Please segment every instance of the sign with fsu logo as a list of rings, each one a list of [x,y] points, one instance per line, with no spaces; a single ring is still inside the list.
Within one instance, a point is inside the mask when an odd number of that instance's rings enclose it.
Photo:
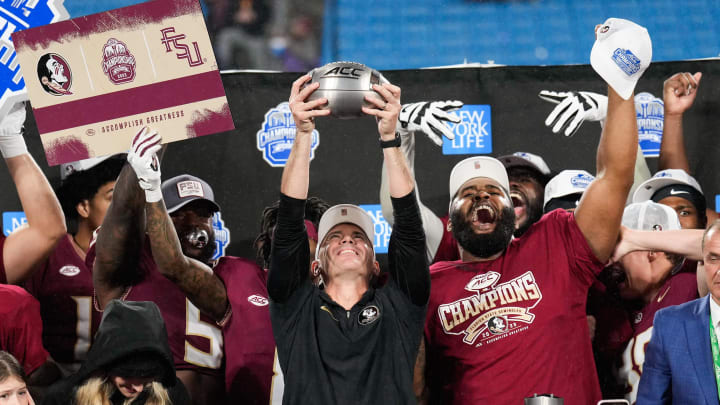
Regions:
[[[158,131],[167,143],[233,129],[233,122],[199,3],[195,0],[156,0],[15,33],[13,38],[20,63],[26,71],[37,72],[37,76],[26,78],[28,92],[48,163],[53,165],[126,151],[133,136],[146,126]]]
[[[5,116],[14,103],[28,99],[24,78],[20,70],[19,59],[16,54],[13,41],[10,39],[15,37],[15,32],[29,28],[40,26],[69,18],[68,13],[63,5],[63,0],[15,0],[11,2],[2,1],[0,9],[0,48],[2,56],[0,58],[0,110],[0,117]]]

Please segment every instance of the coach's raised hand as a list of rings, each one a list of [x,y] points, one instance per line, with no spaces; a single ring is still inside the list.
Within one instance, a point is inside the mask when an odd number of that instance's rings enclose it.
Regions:
[[[321,98],[311,101],[306,101],[309,96],[313,92],[319,87],[319,82],[312,83],[302,88],[303,84],[311,80],[311,76],[305,75],[297,79],[293,84],[289,100],[289,106],[295,122],[297,130],[297,135],[306,134],[311,134],[315,128],[314,117],[321,116],[326,116],[331,113],[331,109],[316,109],[328,102],[327,98]]]

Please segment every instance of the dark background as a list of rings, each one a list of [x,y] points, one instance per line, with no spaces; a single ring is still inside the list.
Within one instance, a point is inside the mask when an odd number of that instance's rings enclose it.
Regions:
[[[557,91],[584,90],[606,94],[606,85],[588,64],[571,66],[473,68],[383,71],[386,78],[402,88],[402,103],[429,100],[459,99],[468,104],[490,104],[492,109],[492,155],[499,156],[520,150],[542,155],[554,172],[573,167],[595,173],[595,152],[600,133],[600,124],[593,122],[585,123],[572,138],[554,134],[543,123],[554,106],[538,98],[537,94],[544,89]],[[227,255],[254,257],[252,242],[259,229],[259,220],[263,208],[278,198],[282,168],[272,168],[265,162],[256,146],[256,133],[261,127],[266,112],[288,98],[291,84],[300,74],[294,73],[224,73],[222,77],[237,130],[175,143],[169,146],[162,165],[163,179],[186,172],[201,177],[213,186],[226,226],[230,229],[231,241]],[[320,141],[311,168],[310,195],[316,195],[332,203],[377,204],[382,156],[378,143],[377,127],[373,119],[369,117],[355,120],[317,119]],[[692,171],[704,189],[710,207],[715,207],[714,196],[720,192],[720,181],[715,175],[720,167],[717,133],[720,92],[720,62],[716,61],[659,62],[650,66],[636,87],[636,92],[646,91],[662,98],[662,82],[676,71],[704,72],[696,102],[685,118],[685,140]],[[442,155],[442,150],[420,133],[417,139],[416,176],[425,204],[441,215],[446,213],[448,176],[453,165],[468,155]],[[59,168],[47,165],[32,114],[28,114],[25,137],[30,151],[55,187],[59,182]],[[21,207],[7,170],[0,170],[0,183],[5,191],[0,198],[1,211],[20,211]],[[649,158],[648,163],[652,172],[657,168],[657,158]]]

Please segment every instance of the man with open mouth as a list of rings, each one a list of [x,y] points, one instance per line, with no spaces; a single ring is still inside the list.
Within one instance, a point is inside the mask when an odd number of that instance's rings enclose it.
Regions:
[[[632,92],[644,66],[638,66],[628,79],[612,60],[612,50],[629,45],[645,66],[649,63],[651,45],[647,30],[627,20],[608,19],[599,31],[591,59],[593,67],[609,84],[607,121],[598,145],[596,178],[588,186],[575,211],[554,210],[529,227],[521,237],[512,239],[516,222],[512,186],[507,170],[500,160],[484,156],[472,157],[459,162],[452,170],[449,183],[449,220],[445,228],[453,234],[461,250],[461,261],[436,262],[431,268],[431,290],[424,335],[425,339],[416,366],[416,393],[427,398],[429,403],[456,404],[483,403],[514,404],[536,393],[552,393],[570,404],[595,403],[602,398],[595,368],[585,310],[588,290],[612,254],[619,234],[624,206],[633,182],[638,143],[637,122]]]

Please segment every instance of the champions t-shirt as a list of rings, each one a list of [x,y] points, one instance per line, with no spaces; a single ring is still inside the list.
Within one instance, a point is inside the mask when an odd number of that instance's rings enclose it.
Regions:
[[[593,254],[571,213],[556,210],[547,214],[522,237],[513,240],[503,255],[495,260],[483,262],[439,262],[431,267],[431,294],[425,330],[428,380],[432,403],[455,404],[493,403],[498,404],[517,404],[536,393],[550,393],[563,398],[566,404],[590,404],[602,399],[595,369],[585,310],[588,289],[604,266]]]

